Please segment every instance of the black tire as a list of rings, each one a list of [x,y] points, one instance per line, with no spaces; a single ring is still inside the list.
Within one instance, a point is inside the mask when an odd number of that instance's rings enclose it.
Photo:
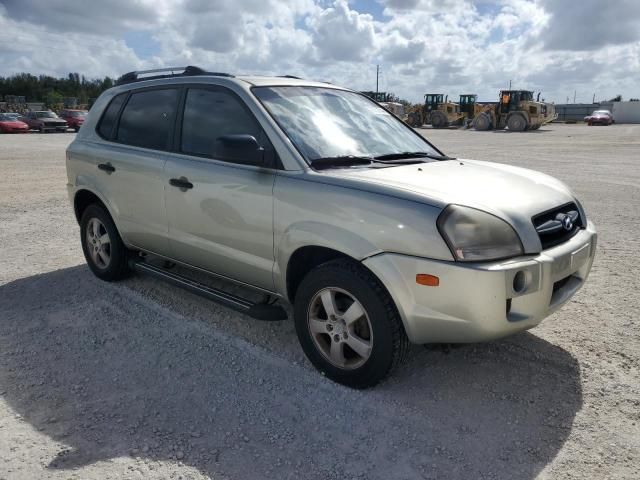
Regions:
[[[76,126],[77,127],[73,127],[73,128],[76,133],[80,131],[79,130],[80,128]]]
[[[408,117],[408,119],[409,125],[413,127],[413,128],[417,128],[421,126],[420,117],[419,113],[411,112]]]
[[[304,352],[314,366],[332,380],[353,388],[366,388],[374,386],[386,377],[405,360],[409,350],[409,342],[395,304],[387,291],[378,279],[369,271],[354,261],[346,259],[339,259],[321,265],[312,270],[302,281],[296,293],[294,311],[296,332]],[[309,315],[313,300],[319,292],[330,287],[340,289],[352,296],[361,304],[369,320],[372,340],[370,354],[364,363],[356,368],[347,369],[336,366],[320,351],[312,337],[309,325]]]
[[[130,251],[125,246],[109,213],[103,206],[96,204],[92,204],[87,207],[83,213],[80,224],[80,233],[83,252],[88,265],[92,272],[99,278],[106,281],[116,281],[125,278],[131,274],[131,270],[129,266]],[[98,264],[92,256],[91,249],[95,248],[87,234],[90,222],[96,218],[102,227],[99,233],[108,235],[108,250],[109,262],[102,265]]]
[[[483,112],[478,114],[474,119],[472,123],[473,128],[478,131],[487,131],[490,127],[491,121],[489,115]]]
[[[448,122],[447,117],[441,112],[437,111],[432,113],[431,118],[431,123],[433,128],[443,128],[448,127]]]
[[[507,121],[507,126],[509,131],[520,132],[525,131],[528,126],[526,119],[522,115],[518,114],[514,114],[509,117]]]

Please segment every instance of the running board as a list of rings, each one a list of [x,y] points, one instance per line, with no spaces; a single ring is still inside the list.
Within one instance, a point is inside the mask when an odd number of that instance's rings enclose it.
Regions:
[[[287,319],[287,312],[279,305],[275,305],[264,303],[255,303],[243,298],[203,284],[183,276],[146,262],[142,260],[132,262],[132,267],[137,271],[143,273],[148,274],[201,296],[232,309],[236,310],[256,319],[266,321],[274,321]]]

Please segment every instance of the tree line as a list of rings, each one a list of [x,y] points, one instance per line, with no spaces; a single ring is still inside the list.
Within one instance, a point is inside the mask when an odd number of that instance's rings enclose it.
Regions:
[[[9,101],[13,96],[25,97],[26,102],[43,102],[49,107],[62,104],[65,98],[76,98],[79,105],[88,105],[105,90],[113,86],[114,80],[107,76],[102,79],[88,79],[83,75],[76,73],[69,73],[67,77],[56,78],[51,76],[43,75],[36,76],[28,73],[21,73],[6,77],[0,77],[0,101]]]

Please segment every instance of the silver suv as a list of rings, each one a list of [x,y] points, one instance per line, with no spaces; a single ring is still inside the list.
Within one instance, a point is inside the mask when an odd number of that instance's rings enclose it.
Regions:
[[[262,320],[278,320],[287,316],[277,301],[293,303],[296,331],[304,352],[318,369],[337,382],[360,388],[376,384],[404,359],[410,344],[476,342],[494,339],[531,328],[570,299],[585,282],[595,255],[596,232],[577,199],[566,185],[547,175],[506,165],[450,158],[382,107],[361,94],[329,84],[284,77],[239,77],[190,68],[128,73],[98,99],[67,153],[68,192],[81,228],[81,242],[88,265],[98,278],[113,282],[136,270],[152,274]],[[256,302],[198,281],[184,273],[197,270],[262,293]]]

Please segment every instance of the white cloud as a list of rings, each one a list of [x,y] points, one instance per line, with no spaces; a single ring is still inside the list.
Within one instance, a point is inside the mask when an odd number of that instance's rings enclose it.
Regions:
[[[0,76],[24,71],[65,76],[70,70],[90,77],[117,76],[126,71],[148,67],[194,64],[213,70],[243,73],[291,74],[369,90],[375,88],[375,64],[381,64],[380,88],[418,102],[427,91],[450,94],[477,92],[482,99],[491,100],[512,80],[514,87],[543,90],[543,97],[560,101],[577,89],[579,100],[590,100],[594,90],[602,99],[620,93],[627,97],[640,95],[640,1],[626,0],[604,3],[593,0],[555,2],[551,0],[378,0],[385,13],[381,16],[359,11],[346,0],[181,0],[101,0],[89,8],[68,0],[32,0],[0,1]],[[146,55],[125,41],[130,32],[147,35],[157,43],[157,51]]]
[[[349,8],[346,0],[337,0],[334,5],[317,13],[309,19],[308,24],[312,32],[313,45],[320,59],[325,60],[350,61],[364,61],[373,57],[375,35],[372,16],[367,14],[361,14]]]

